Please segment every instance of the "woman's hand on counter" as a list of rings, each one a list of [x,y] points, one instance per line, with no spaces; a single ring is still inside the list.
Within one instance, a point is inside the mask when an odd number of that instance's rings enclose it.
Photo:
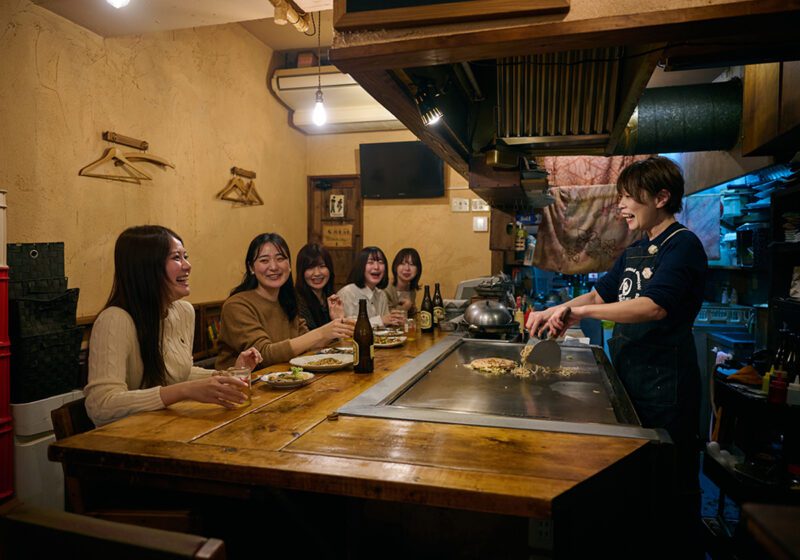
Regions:
[[[228,376],[211,376],[203,378],[160,387],[160,397],[165,406],[186,400],[223,405],[227,408],[234,408],[236,404],[241,404],[247,399],[241,388],[246,386],[244,382],[234,377]]]
[[[235,367],[246,367],[252,371],[263,361],[263,357],[255,347],[251,347],[239,354],[235,363]]]

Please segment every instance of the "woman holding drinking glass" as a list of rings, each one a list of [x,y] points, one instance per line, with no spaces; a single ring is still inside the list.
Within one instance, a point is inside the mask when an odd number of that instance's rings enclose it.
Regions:
[[[85,389],[87,413],[96,425],[103,425],[137,412],[161,409],[183,400],[218,404],[230,408],[245,401],[243,382],[232,377],[213,376],[214,371],[192,366],[195,315],[193,305],[181,299],[190,294],[189,277],[192,268],[180,237],[174,232],[162,226],[146,225],[128,228],[120,234],[115,244],[113,285],[107,304],[94,322],[89,347],[89,368],[88,383]],[[255,348],[248,348],[231,359],[231,365],[253,368],[261,361],[261,354]]]
[[[328,323],[333,319],[341,319],[344,315],[344,310],[340,297],[333,292],[334,276],[332,260],[329,251],[319,244],[307,244],[297,254],[297,277],[295,286],[300,316],[304,319],[309,329],[314,329]]]
[[[422,263],[418,252],[413,248],[403,248],[398,252],[393,261],[392,265],[393,281],[385,290],[390,309],[400,308],[406,312],[408,316],[413,316],[417,311],[416,304],[416,295],[419,288],[419,282],[422,272]]]
[[[387,287],[388,281],[386,270],[386,256],[380,248],[373,246],[361,249],[355,260],[348,279],[348,284],[339,290],[338,294],[343,303],[345,316],[354,318],[358,313],[359,299],[366,299],[369,318],[372,326],[397,325],[402,325],[403,319],[400,313],[390,311],[387,298],[383,288]]]
[[[265,366],[286,361],[312,348],[321,347],[338,338],[347,338],[353,335],[353,323],[339,318],[310,331],[300,315],[291,272],[291,255],[286,241],[277,233],[265,233],[257,236],[250,243],[245,260],[245,272],[242,282],[232,290],[231,295],[223,305],[221,316],[220,351],[216,364],[219,369],[230,367],[240,349],[252,346],[259,350],[263,358],[261,365]]]

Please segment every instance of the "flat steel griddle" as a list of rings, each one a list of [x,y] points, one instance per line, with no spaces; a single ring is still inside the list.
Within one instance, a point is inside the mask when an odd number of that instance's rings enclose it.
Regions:
[[[609,435],[664,440],[664,433],[642,428],[627,395],[601,348],[584,345],[562,345],[562,366],[577,368],[578,374],[565,379],[522,379],[509,374],[494,375],[477,372],[465,366],[477,358],[499,357],[518,361],[523,344],[462,338],[454,335],[446,338],[341,408],[339,412],[345,414],[399,419]]]

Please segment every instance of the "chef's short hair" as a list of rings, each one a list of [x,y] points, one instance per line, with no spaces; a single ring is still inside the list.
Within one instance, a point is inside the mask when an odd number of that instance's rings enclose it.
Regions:
[[[619,176],[616,187],[619,195],[626,194],[638,202],[644,202],[644,194],[647,193],[652,199],[662,190],[667,190],[671,196],[663,208],[669,213],[674,214],[680,212],[682,208],[682,200],[684,193],[684,181],[681,169],[674,161],[662,156],[657,156],[635,162],[623,169]]]

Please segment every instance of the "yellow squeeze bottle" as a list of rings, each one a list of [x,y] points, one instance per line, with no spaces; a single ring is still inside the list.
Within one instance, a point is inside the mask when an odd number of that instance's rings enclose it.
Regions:
[[[762,385],[761,389],[763,393],[768,393],[771,380],[774,369],[774,364],[770,369],[764,376],[762,380]]]

